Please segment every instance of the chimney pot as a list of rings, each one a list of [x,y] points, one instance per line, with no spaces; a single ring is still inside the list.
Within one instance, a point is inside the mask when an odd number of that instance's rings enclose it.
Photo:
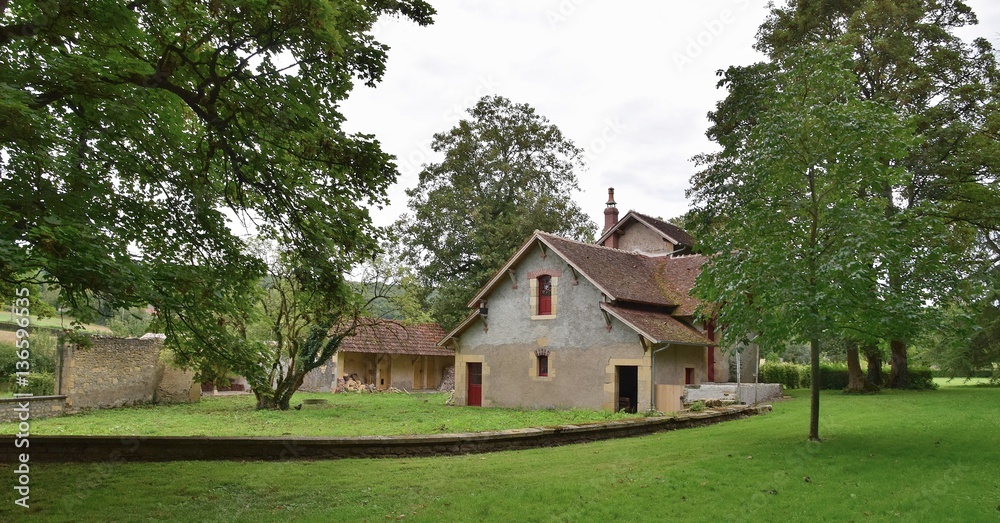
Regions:
[[[604,234],[611,230],[619,222],[619,214],[614,197],[614,187],[609,188],[609,198],[604,212],[605,220]],[[618,248],[618,239],[617,235],[613,235],[604,241],[604,247]]]

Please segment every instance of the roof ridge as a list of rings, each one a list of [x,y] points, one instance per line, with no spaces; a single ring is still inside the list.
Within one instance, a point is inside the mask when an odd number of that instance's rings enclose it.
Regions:
[[[564,237],[543,231],[537,230],[534,232],[564,241],[588,247],[627,254],[640,256],[644,258],[653,259],[654,257],[650,255],[636,251],[630,251],[617,248],[607,247],[603,245],[580,241]]]

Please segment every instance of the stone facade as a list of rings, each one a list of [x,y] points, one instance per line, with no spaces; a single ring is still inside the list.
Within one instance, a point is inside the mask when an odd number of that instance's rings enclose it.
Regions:
[[[622,228],[619,239],[619,249],[629,251],[643,252],[650,254],[666,254],[671,253],[675,250],[675,245],[667,240],[662,238],[661,235],[642,224],[637,222],[634,222]]]
[[[162,404],[181,403],[194,403],[200,400],[201,392],[199,384],[194,381],[195,374],[193,370],[185,370],[176,368],[168,364],[161,359],[157,368],[157,385],[153,398],[153,402]]]
[[[605,318],[597,306],[602,300],[602,292],[585,278],[573,278],[562,258],[535,245],[516,267],[517,289],[510,280],[498,285],[488,297],[489,312],[485,322],[480,318],[462,332],[457,340],[455,400],[457,405],[468,405],[467,364],[482,363],[482,405],[531,408],[581,408],[615,410],[621,396],[619,373],[621,367],[636,367],[637,411],[649,410],[654,400],[653,393],[652,350],[644,347],[635,331],[615,318]],[[704,347],[667,346],[656,348],[656,383],[683,385],[685,377],[682,365],[694,367],[696,376],[706,376],[706,355]],[[529,276],[557,272],[562,274],[553,290],[554,314],[543,319],[534,315]],[[548,376],[538,376],[537,357],[540,350],[546,353],[548,360]]]
[[[178,370],[161,361],[162,340],[93,336],[89,347],[80,347],[74,344],[67,344],[61,351],[59,380],[57,384],[58,392],[66,397],[66,411],[71,412],[84,408],[108,408],[156,401],[168,403],[197,401],[200,391],[193,381],[193,373]]]
[[[94,336],[90,347],[80,347],[74,344],[67,344],[62,351],[59,391],[67,397],[67,410],[96,407],[112,407],[153,401],[156,383],[156,374],[162,343],[158,340],[145,340]]]

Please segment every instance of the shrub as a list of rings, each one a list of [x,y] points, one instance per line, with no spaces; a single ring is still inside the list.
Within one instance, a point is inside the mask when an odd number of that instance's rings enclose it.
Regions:
[[[690,405],[689,410],[693,412],[699,412],[704,411],[706,407],[705,402],[701,400],[697,400],[697,401]]]
[[[55,384],[54,375],[49,372],[31,372],[27,377],[27,386],[12,386],[13,393],[29,393],[35,396],[54,395]],[[11,374],[8,381],[13,385],[16,381],[16,374]]]
[[[821,389],[834,390],[840,390],[845,389],[849,381],[848,374],[846,365],[842,364],[820,363],[819,383]],[[802,386],[806,388],[811,387],[811,367],[804,366],[803,375]]]
[[[759,382],[764,383],[778,383],[782,384],[784,388],[789,389],[799,388],[802,384],[804,367],[793,363],[768,363],[760,367]]]
[[[925,390],[936,389],[937,387],[933,380],[934,376],[934,371],[929,368],[921,367],[912,367],[908,369],[909,371],[911,380],[909,385],[907,388],[919,390]]]

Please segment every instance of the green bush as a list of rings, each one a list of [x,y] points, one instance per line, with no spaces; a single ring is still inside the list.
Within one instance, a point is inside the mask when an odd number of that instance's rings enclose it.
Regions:
[[[30,392],[36,395],[41,394],[33,391],[45,391],[44,394],[52,394],[54,389],[55,355],[55,336],[48,332],[37,328],[31,333],[28,359],[29,365],[28,371],[29,385],[25,388],[15,388],[18,357],[16,345],[8,343],[0,343],[0,389],[17,392]]]
[[[21,386],[14,385],[16,382],[16,374],[11,374],[9,378],[9,382],[14,393],[29,393],[35,396],[54,395],[55,383],[54,375],[49,372],[31,372],[27,377],[27,386]]]
[[[934,371],[929,368],[923,367],[910,367],[909,370],[911,380],[909,385],[907,388],[918,390],[925,390],[936,389],[937,387],[933,380],[934,376]]]
[[[791,363],[780,363],[767,363],[760,368],[759,382],[764,383],[781,383],[785,389],[801,388],[805,370],[804,366]]]
[[[820,376],[819,381],[821,389],[832,390],[840,390],[845,389],[849,381],[848,374],[846,365],[842,364],[820,363]],[[808,366],[803,366],[803,372],[802,387],[807,388],[811,387],[811,368]]]

